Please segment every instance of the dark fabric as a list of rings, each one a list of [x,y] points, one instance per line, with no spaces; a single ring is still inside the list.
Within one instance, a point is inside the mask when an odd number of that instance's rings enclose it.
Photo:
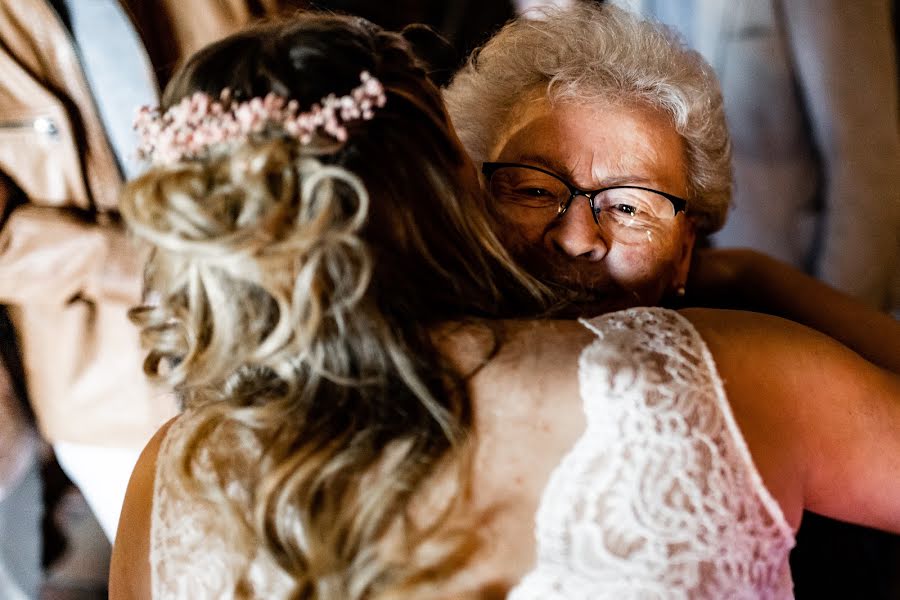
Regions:
[[[409,24],[422,23],[434,28],[451,43],[456,52],[456,67],[460,66],[471,51],[486,41],[504,24],[515,15],[512,2],[508,0],[399,0],[395,2],[372,2],[368,0],[313,0],[311,8],[361,16],[389,30],[400,31]]]
[[[27,389],[23,365],[14,328],[8,314],[6,306],[0,304],[0,368],[5,368],[9,374],[14,393],[23,410],[33,424],[34,416],[27,394]],[[24,194],[12,180],[0,173],[0,229],[14,209],[26,202]]]
[[[863,598],[867,600],[897,600],[900,596],[900,536],[881,531],[853,525],[806,512],[797,536],[797,544],[790,557],[796,600],[807,600]]]
[[[23,368],[14,329],[9,317],[6,306],[0,304],[0,368],[4,368],[8,371],[15,395],[24,413],[33,425],[34,415],[31,406],[28,401]]]

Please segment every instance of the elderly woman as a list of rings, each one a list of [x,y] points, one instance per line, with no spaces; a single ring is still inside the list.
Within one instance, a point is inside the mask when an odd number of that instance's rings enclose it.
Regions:
[[[788,266],[748,250],[695,251],[695,238],[716,232],[725,222],[731,195],[730,147],[721,94],[713,71],[696,52],[687,49],[666,30],[613,6],[584,3],[565,10],[544,12],[539,20],[514,20],[474,55],[444,93],[450,113],[464,145],[482,170],[495,201],[492,207],[502,224],[498,231],[506,244],[533,275],[572,291],[584,314],[631,306],[673,303],[745,308],[777,314],[826,332],[877,363],[900,373],[900,324]]]

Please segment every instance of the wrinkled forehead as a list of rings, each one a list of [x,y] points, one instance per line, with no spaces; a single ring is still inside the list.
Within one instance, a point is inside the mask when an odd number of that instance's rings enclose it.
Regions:
[[[687,173],[684,142],[678,133],[670,116],[662,110],[639,101],[618,99],[579,101],[569,99],[549,100],[544,93],[529,93],[514,107],[490,150],[489,159],[493,161],[522,162],[543,166],[568,177],[580,186],[599,187],[613,181],[632,181],[656,185],[672,193],[687,194]]]

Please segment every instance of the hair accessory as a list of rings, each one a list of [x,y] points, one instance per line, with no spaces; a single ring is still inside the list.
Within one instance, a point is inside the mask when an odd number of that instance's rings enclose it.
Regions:
[[[240,143],[255,135],[272,131],[277,131],[299,140],[301,144],[308,144],[318,129],[341,142],[347,139],[346,123],[357,120],[368,120],[372,118],[374,109],[384,106],[386,99],[384,88],[378,79],[363,71],[360,75],[361,84],[342,97],[331,94],[323,98],[308,111],[299,113],[299,103],[273,93],[241,102],[233,101],[231,90],[227,88],[222,91],[218,100],[205,93],[199,92],[187,97],[163,113],[158,108],[144,107],[139,109],[134,125],[139,137],[138,158],[158,164],[164,164],[203,157],[212,147]]]

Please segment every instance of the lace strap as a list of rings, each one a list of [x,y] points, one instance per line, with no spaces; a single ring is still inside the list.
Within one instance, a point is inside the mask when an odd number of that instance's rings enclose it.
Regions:
[[[791,598],[788,556],[795,540],[778,504],[764,486],[735,421],[710,352],[692,324],[673,311],[657,308],[636,308],[581,322],[598,336],[579,356],[579,382],[587,423],[586,430],[551,475],[536,515],[537,566],[508,596],[517,600],[580,600],[628,597]]]
[[[179,446],[189,434],[191,429],[190,413],[185,413],[173,422],[161,444],[157,460],[151,521],[150,551],[151,571],[151,597],[157,600],[184,598],[231,598],[235,583],[231,575],[240,569],[239,556],[227,545],[208,505],[199,499],[191,497],[177,474],[179,470],[178,460]]]
[[[202,442],[192,459],[194,473],[211,475],[224,486],[221,490],[229,500],[226,507],[220,500],[212,501],[197,496],[180,477],[183,444],[190,437],[196,422],[189,410],[173,423],[161,445],[157,466],[151,522],[151,589],[154,600],[190,598],[194,600],[208,599],[253,598],[272,600],[293,597],[294,581],[251,536],[241,535],[239,528],[245,527],[251,504],[253,474],[262,451],[259,441],[248,430],[226,423],[221,425]]]
[[[782,536],[793,540],[793,531],[777,501],[765,485],[735,418],[712,354],[702,337],[690,321],[676,311],[658,307],[643,307],[607,314],[588,319],[578,319],[582,324],[597,335],[598,341],[585,348],[581,355],[579,372],[582,377],[598,370],[605,371],[609,378],[614,371],[619,382],[608,380],[607,384],[613,386],[629,385],[637,375],[632,368],[623,368],[623,362],[630,361],[637,364],[650,358],[672,377],[669,385],[689,393],[698,389],[711,389],[715,407],[721,416],[742,468],[750,478],[755,493],[767,510]],[[590,399],[597,397],[596,391],[586,394],[583,380],[582,389],[587,417],[598,416],[596,407],[590,405]],[[587,381],[588,389],[596,384],[596,380],[589,376]]]

